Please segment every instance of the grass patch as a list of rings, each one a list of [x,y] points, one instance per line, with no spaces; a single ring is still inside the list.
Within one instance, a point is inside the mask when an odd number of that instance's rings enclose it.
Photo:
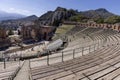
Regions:
[[[53,40],[55,40],[59,38],[67,32],[71,30],[71,29],[75,27],[74,25],[63,25],[59,27],[58,27],[53,38]]]
[[[69,31],[75,26],[73,25],[64,25],[60,26],[58,29],[57,27],[56,34],[64,34]]]

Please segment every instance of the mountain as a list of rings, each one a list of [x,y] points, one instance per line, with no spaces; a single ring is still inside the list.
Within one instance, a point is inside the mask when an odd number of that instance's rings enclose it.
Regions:
[[[77,10],[62,8],[63,7],[58,7],[53,11],[49,11],[41,16],[40,18],[39,16],[38,23],[40,25],[49,25],[58,26],[59,24],[60,23],[66,20],[68,20],[66,21],[70,20],[71,17],[75,17],[76,16],[77,17],[78,15],[82,16],[80,15],[84,16],[84,18],[88,19],[86,20],[90,19],[103,18],[107,18],[113,16],[114,16],[116,15],[112,13],[103,8],[101,8],[94,10],[82,11],[78,12]]]
[[[72,9],[68,10],[64,8],[58,7],[57,7],[55,11],[49,11],[41,16],[42,17],[39,17],[38,21],[39,25],[57,25],[57,24],[62,22],[62,21],[66,20],[70,17],[76,15],[76,11]]]
[[[112,16],[116,16],[116,15],[103,8],[96,9],[96,10],[80,11],[80,12],[76,10],[72,9],[68,9],[60,7],[58,7],[53,11],[49,11],[38,18],[37,16],[33,15],[27,17],[16,19],[14,17],[15,16],[17,16],[17,14],[12,17],[15,20],[5,20],[0,22],[0,26],[1,25],[8,27],[16,28],[19,27],[20,24],[28,25],[32,24],[36,23],[34,24],[41,25],[46,25],[57,26],[64,21],[80,21],[87,22],[88,20],[92,20],[96,21],[98,19],[104,19],[108,18]],[[1,14],[0,16],[3,15],[7,14],[4,12],[0,12]],[[99,20],[98,22],[100,22]]]
[[[16,19],[19,21],[33,21],[39,18],[35,15],[30,15],[32,16],[24,17],[26,18]]]
[[[9,13],[2,11],[0,11],[0,21],[5,20],[13,19],[17,19],[26,17],[27,16],[15,13]]]
[[[18,19],[8,20],[1,21],[0,24],[1,25],[7,28],[17,29],[20,25],[30,25],[35,23],[33,22],[39,18],[35,15],[30,15],[32,16],[26,16],[28,17]]]
[[[103,18],[107,18],[111,16],[112,16],[116,15],[103,8],[100,8],[95,10],[91,10],[80,12],[78,13],[82,15],[83,15],[88,18],[95,18],[99,17]]]

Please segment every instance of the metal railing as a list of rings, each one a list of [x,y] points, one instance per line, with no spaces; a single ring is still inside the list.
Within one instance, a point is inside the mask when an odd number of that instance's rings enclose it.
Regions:
[[[81,56],[83,56],[90,53],[91,52],[93,52],[98,49],[102,47],[104,44],[100,44],[99,42],[95,43],[94,43],[91,45],[86,46],[82,47],[69,50],[63,51],[50,55],[48,55],[44,58],[40,58],[39,60],[35,60],[30,62],[30,67],[31,65],[32,67],[32,63],[31,62],[40,61],[45,61],[45,64],[49,66],[51,64],[59,62],[63,62],[68,60],[71,60],[77,58]],[[49,54],[50,54],[49,50],[48,53]],[[69,59],[68,58],[69,56]]]
[[[56,58],[61,58],[61,61],[59,62],[64,62],[66,60],[64,59],[68,57],[66,56],[71,56],[71,59],[75,59],[75,58],[79,57],[78,53],[79,54],[82,56],[84,56],[84,55],[94,51],[98,49],[99,48],[99,44],[97,43],[98,44],[94,44],[84,47],[78,48],[67,51],[63,51],[60,53],[58,53],[62,55],[60,56],[61,55],[51,57],[51,55],[47,55],[47,65],[50,65],[50,60]],[[87,52],[87,53],[84,52],[88,51]],[[77,50],[78,50],[78,51],[77,52]],[[80,50],[80,51],[79,52],[79,50]],[[66,54],[67,53],[69,54]],[[53,53],[53,55],[54,55],[54,54]],[[76,57],[76,56],[77,56],[78,57]]]

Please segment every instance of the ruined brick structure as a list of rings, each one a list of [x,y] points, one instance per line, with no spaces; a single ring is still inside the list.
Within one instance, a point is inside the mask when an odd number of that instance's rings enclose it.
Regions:
[[[9,41],[6,31],[7,33],[7,30],[3,28],[0,28],[0,50],[3,48],[10,46],[10,39]]]
[[[27,26],[23,26],[21,30],[22,38],[24,40],[36,40],[34,41],[43,40],[51,40],[52,37],[54,32],[52,31],[54,31],[54,27],[50,26],[40,26],[31,25]]]
[[[120,24],[119,23],[113,24],[104,24],[106,23],[102,24],[98,24],[94,22],[95,23],[84,23],[76,22],[72,22],[66,21],[68,22],[64,22],[63,24],[76,25],[78,25],[88,27],[90,27],[99,28],[97,27],[105,29],[110,29],[120,32]]]

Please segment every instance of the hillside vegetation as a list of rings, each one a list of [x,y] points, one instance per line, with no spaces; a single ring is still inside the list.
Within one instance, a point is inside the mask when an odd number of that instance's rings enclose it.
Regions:
[[[63,25],[59,27],[58,27],[53,38],[54,39],[60,38],[62,36],[76,26],[72,25]]]
[[[57,27],[56,34],[64,34],[70,30],[75,26],[73,25],[64,25],[60,26],[58,29]]]

